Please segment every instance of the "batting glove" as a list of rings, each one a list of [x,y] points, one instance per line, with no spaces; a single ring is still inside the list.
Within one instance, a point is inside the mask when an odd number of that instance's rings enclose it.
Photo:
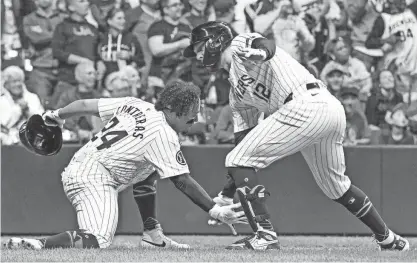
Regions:
[[[220,206],[216,204],[209,212],[210,216],[221,221],[222,222],[228,224],[232,224],[240,222],[245,216],[244,212],[242,211],[235,212],[233,209],[236,209],[242,206],[241,205],[240,203],[230,205],[226,206]]]
[[[59,110],[54,110],[52,111],[47,111],[42,114],[42,117],[46,125],[51,126],[58,126],[62,129],[65,122],[65,120],[60,117],[59,114]]]
[[[265,50],[260,49],[248,48],[240,48],[235,52],[244,60],[250,60],[256,62],[263,61],[267,58],[267,54]]]

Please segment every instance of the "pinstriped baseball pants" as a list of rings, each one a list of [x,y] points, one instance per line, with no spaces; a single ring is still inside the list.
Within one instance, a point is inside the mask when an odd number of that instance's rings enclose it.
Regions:
[[[345,174],[345,160],[343,146],[343,142],[346,125],[344,109],[340,102],[325,89],[313,89],[287,103],[277,111],[261,122],[249,132],[246,136],[226,157],[226,167],[252,167],[258,170],[266,167],[278,160],[300,151],[305,159],[317,183],[321,189],[329,198],[334,199],[340,198],[349,188],[351,184],[350,180]]]
[[[96,161],[90,158],[85,158],[81,162],[75,161],[75,156],[62,174],[62,181],[65,193],[76,211],[78,225],[79,229],[95,236],[99,244],[100,248],[106,248],[112,243],[118,222],[118,189],[119,185],[101,165]]]

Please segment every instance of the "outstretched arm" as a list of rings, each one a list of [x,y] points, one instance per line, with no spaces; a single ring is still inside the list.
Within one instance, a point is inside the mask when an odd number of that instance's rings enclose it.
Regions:
[[[178,189],[190,199],[194,203],[202,209],[207,212],[214,207],[215,203],[205,190],[199,184],[199,183],[194,180],[190,174],[184,174],[177,176],[170,178],[176,187]]]
[[[217,205],[203,188],[192,178],[190,174],[186,173],[181,175],[170,178],[174,185],[192,201],[205,211],[209,213],[210,216],[225,223],[229,224],[238,223],[242,223],[243,218],[244,214],[242,211],[234,212],[233,209],[240,207],[240,203],[236,204],[232,204],[227,206],[221,206]]]
[[[97,99],[88,99],[84,100],[79,100],[75,101],[64,107],[56,111],[55,110],[55,114],[61,119],[64,120],[68,118],[84,115],[94,115],[99,117],[98,101],[100,101]]]

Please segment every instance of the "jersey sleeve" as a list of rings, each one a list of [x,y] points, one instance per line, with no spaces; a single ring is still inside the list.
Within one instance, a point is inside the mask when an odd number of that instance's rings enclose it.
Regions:
[[[252,47],[252,43],[255,39],[259,38],[263,38],[265,37],[258,33],[243,33],[245,34],[240,34],[233,39],[231,43],[231,46],[232,50],[236,50],[239,48],[248,48]]]
[[[189,168],[180,147],[178,136],[172,130],[172,132],[166,129],[161,129],[158,134],[153,141],[147,151],[146,156],[147,160],[154,165],[159,174],[161,179],[172,177],[187,173],[190,173]]]
[[[113,116],[118,107],[124,104],[126,104],[133,100],[135,98],[103,98],[98,100],[98,108],[100,117],[103,122],[106,122],[110,120]]]

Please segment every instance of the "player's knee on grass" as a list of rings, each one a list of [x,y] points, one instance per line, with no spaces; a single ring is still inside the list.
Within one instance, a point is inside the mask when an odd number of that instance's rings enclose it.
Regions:
[[[83,230],[72,230],[74,231],[69,231],[63,232],[40,240],[42,241],[44,249],[63,248],[71,248],[75,247],[80,248],[100,248],[99,242],[94,234],[87,233]]]

